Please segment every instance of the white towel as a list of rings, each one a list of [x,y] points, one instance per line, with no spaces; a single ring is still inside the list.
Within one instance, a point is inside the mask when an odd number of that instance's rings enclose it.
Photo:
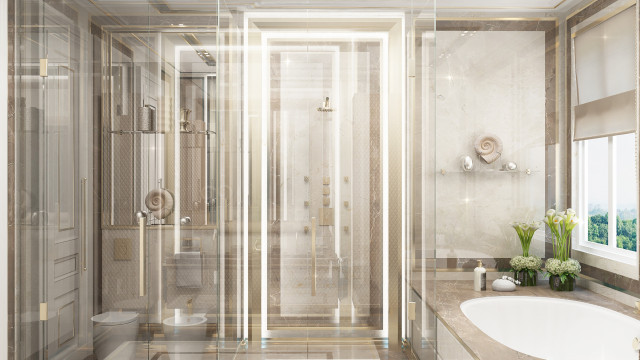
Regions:
[[[193,288],[202,288],[202,258],[200,252],[183,252],[175,254],[176,272],[176,287]]]

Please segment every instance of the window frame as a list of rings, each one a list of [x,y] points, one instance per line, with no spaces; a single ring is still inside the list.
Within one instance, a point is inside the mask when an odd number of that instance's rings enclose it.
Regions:
[[[637,265],[638,252],[617,247],[617,184],[616,135],[606,137],[608,141],[608,164],[607,168],[608,174],[608,198],[607,213],[616,215],[608,217],[608,245],[588,241],[588,225],[589,221],[588,204],[588,153],[587,140],[573,142],[575,160],[577,165],[574,172],[574,181],[572,181],[573,194],[577,195],[574,199],[574,203],[581,220],[573,234],[573,249],[612,260],[632,265]],[[638,241],[638,230],[636,226],[636,241]],[[636,148],[638,140],[635,136]]]

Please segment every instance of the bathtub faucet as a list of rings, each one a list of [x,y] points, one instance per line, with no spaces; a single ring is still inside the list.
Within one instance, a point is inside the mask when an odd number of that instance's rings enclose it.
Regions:
[[[188,315],[193,315],[193,308],[192,299],[188,299],[186,303],[187,311]]]

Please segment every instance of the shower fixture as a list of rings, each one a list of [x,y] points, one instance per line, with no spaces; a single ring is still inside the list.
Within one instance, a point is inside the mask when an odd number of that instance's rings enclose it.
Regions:
[[[322,106],[317,108],[317,111],[322,112],[332,112],[333,110],[334,109],[330,107],[330,102],[329,97],[326,97],[322,104]]]
[[[189,132],[189,127],[190,123],[189,120],[189,116],[191,112],[191,110],[186,108],[182,108],[180,111],[180,132]]]

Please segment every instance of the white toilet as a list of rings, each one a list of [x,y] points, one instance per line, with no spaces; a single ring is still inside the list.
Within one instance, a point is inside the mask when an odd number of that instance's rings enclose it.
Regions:
[[[122,344],[136,340],[138,331],[138,313],[134,312],[114,312],[110,311],[91,317],[94,324],[94,352],[98,360],[103,360]],[[118,359],[135,359],[135,346],[127,346],[119,355]]]

